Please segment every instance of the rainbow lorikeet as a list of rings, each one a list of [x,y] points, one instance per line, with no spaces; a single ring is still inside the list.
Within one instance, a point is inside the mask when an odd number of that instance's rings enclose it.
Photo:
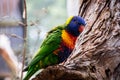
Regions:
[[[48,32],[48,34],[46,38],[43,42],[39,49],[38,50],[30,63],[26,69],[25,67],[24,71],[27,71],[27,73],[24,79],[22,80],[29,80],[30,77],[36,72],[40,69],[42,68],[46,68],[48,66],[58,64],[62,62],[66,59],[68,58],[68,57],[71,53],[74,47],[75,43],[76,40],[79,35],[83,30],[86,23],[85,22],[83,18],[79,16],[70,16],[72,17],[68,18],[65,24],[58,26],[52,30]]]

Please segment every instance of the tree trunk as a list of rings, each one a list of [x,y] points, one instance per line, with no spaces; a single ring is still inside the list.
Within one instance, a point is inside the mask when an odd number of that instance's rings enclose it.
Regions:
[[[77,40],[75,48],[72,53],[67,60],[63,63],[55,66],[51,66],[42,71],[39,75],[35,76],[37,77],[32,80],[120,80],[120,11],[119,13],[120,7],[120,0],[81,0],[80,3],[79,15],[85,18],[85,19],[87,23],[86,27],[82,34],[81,34]]]

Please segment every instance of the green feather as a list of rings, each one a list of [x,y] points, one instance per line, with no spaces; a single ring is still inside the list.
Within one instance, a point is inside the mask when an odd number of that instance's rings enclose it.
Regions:
[[[35,66],[33,66],[29,67],[28,71],[24,79],[22,80],[29,80],[32,75],[40,69],[39,67],[41,66],[37,65]]]
[[[28,70],[28,71],[24,79],[22,80],[29,80],[29,79],[33,74],[39,70],[39,69],[44,68],[48,66],[53,65],[58,63],[58,56],[54,54],[53,55],[53,51],[54,51],[59,48],[61,42],[61,38],[62,30],[65,29],[65,25],[61,25],[63,26],[59,26],[55,28],[49,32],[48,33],[47,37],[46,38],[43,42],[41,46],[38,50],[37,52],[30,63],[27,68]]]

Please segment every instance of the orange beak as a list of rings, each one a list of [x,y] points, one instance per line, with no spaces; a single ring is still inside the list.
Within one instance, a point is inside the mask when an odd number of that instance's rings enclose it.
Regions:
[[[79,30],[80,34],[84,29],[84,26],[82,25],[79,26]]]

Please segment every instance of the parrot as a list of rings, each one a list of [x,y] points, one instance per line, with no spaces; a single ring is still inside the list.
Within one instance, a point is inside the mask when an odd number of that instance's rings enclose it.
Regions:
[[[23,71],[27,71],[27,72],[23,80],[28,80],[33,76],[31,75],[35,74],[38,70],[43,69],[49,66],[55,65],[61,63],[67,59],[71,53],[74,48],[75,44],[75,42],[77,38],[82,32],[83,31],[86,24],[85,20],[82,17],[78,16],[70,16],[66,21],[65,23],[56,27],[49,31],[46,37],[42,43],[38,50],[33,57],[31,61],[28,65]]]

